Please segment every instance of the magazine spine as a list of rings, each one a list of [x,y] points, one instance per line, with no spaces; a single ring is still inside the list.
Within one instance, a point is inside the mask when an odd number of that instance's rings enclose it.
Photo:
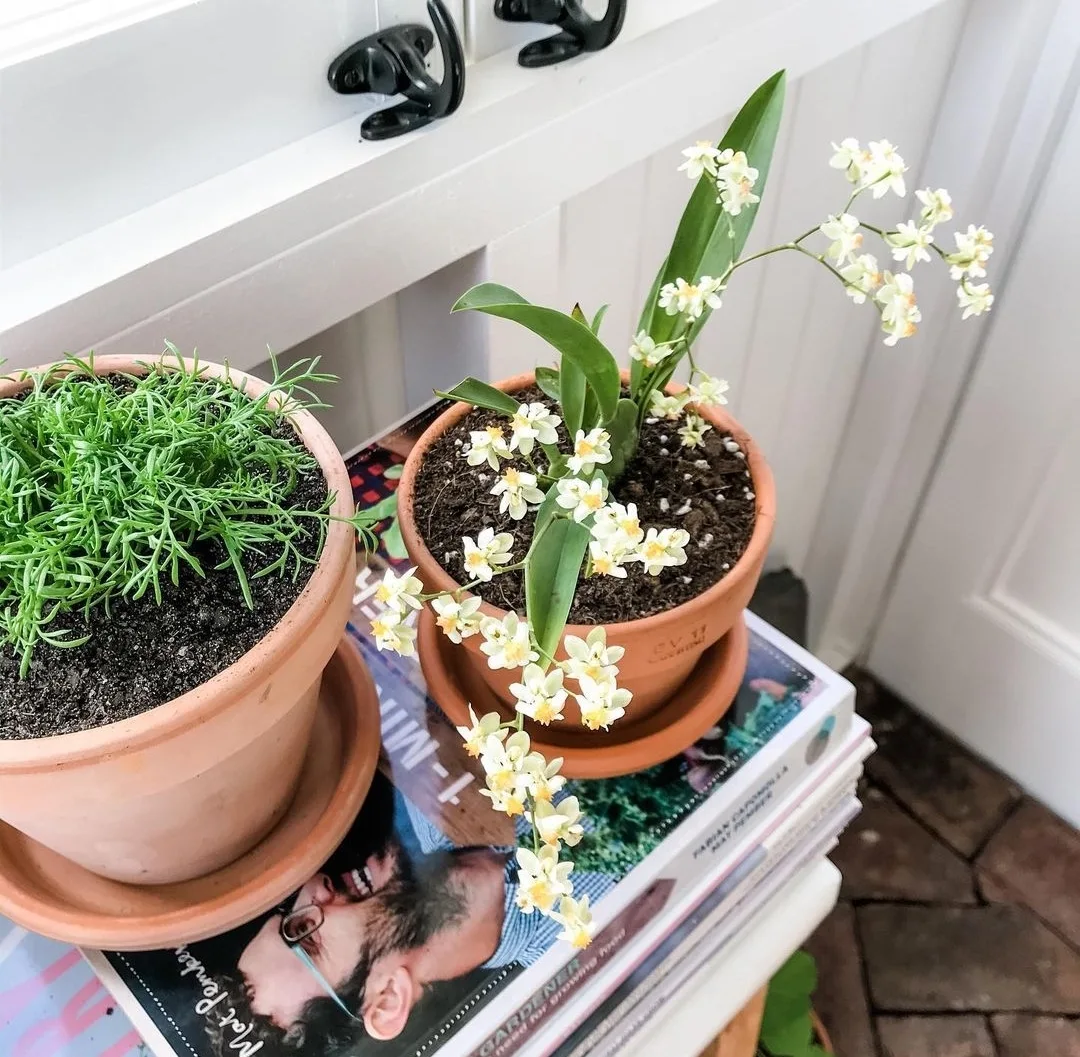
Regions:
[[[740,909],[781,883],[796,871],[795,859],[800,865],[832,844],[860,808],[855,792],[858,769],[841,776],[841,784],[811,812],[793,820],[769,847],[767,855],[717,902],[697,909],[701,917],[676,944],[662,944],[636,968],[652,964],[647,973],[614,1007],[603,1013],[594,1012],[591,1016],[597,1023],[590,1029],[588,1019],[578,1033],[588,1029],[588,1038],[576,1044],[572,1051],[573,1057],[600,1057],[594,1049],[608,1033],[626,1027],[630,1018],[638,1018],[640,1008],[647,996],[650,1000],[646,1020],[660,1008],[656,1003],[659,990],[673,973],[688,977],[736,932],[741,920]]]
[[[548,1053],[566,1043],[566,1039],[616,992],[630,974],[654,958],[660,966],[666,957],[665,944],[671,945],[671,935],[698,916],[690,932],[673,946],[685,950],[691,936],[703,937],[719,924],[737,903],[761,883],[792,849],[814,832],[843,804],[854,801],[854,789],[865,758],[873,748],[870,740],[856,731],[851,741],[841,747],[827,777],[813,791],[797,791],[792,798],[798,801],[772,831],[757,839],[725,877],[703,891],[700,885],[667,910],[652,930],[651,949],[633,959],[613,960],[597,983],[608,982],[609,990],[583,1006],[584,999],[579,1000],[574,1008],[565,1010],[523,1053],[523,1057]],[[589,995],[594,995],[602,987],[594,986]],[[562,1034],[553,1039],[559,1026]]]
[[[723,928],[695,943],[688,942],[676,949],[671,958],[674,967],[655,977],[651,975],[641,984],[640,1001],[629,1008],[624,1018],[613,1024],[612,1029],[589,1048],[575,1051],[573,1057],[614,1057],[624,1052],[628,1044],[669,1009],[676,998],[685,991],[728,944],[737,939],[772,901],[779,890],[810,865],[827,855],[835,845],[838,834],[859,811],[859,803],[852,798],[849,804],[838,806],[838,817],[830,826],[811,838],[805,846],[790,850],[758,887],[745,893],[740,901],[730,909]]]
[[[852,749],[853,689],[843,680],[835,687],[829,686],[737,772],[724,787],[704,802],[599,904],[597,916],[600,926],[594,943],[604,943],[603,928],[662,874],[690,887],[699,895],[714,888],[753,846],[759,842],[758,827],[778,824],[771,807],[789,799],[790,792],[814,775],[824,781],[838,764],[839,754]],[[570,952],[558,944],[505,990],[500,1014],[490,1007],[458,1035],[453,1052],[488,1057],[501,1051],[493,1040],[515,1034],[524,1020],[537,1025],[548,1009],[571,1001],[581,977],[570,973],[560,987],[552,987],[550,982],[569,960]],[[821,758],[811,758],[810,748],[831,716],[833,745]],[[626,966],[626,955],[616,950],[605,968],[605,976],[617,965]],[[546,1035],[550,1027],[544,1024],[540,1034]],[[531,1044],[523,1053],[534,1052]]]

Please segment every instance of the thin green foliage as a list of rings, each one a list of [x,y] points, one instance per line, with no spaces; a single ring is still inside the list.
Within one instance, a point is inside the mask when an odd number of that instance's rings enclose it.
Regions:
[[[93,374],[93,359],[70,358],[47,370],[18,374],[30,387],[18,396],[0,400],[0,640],[21,655],[21,675],[26,676],[35,646],[77,647],[88,639],[72,629],[95,608],[150,595],[160,604],[164,583],[178,584],[183,569],[205,577],[205,560],[234,572],[248,605],[253,606],[249,577],[299,576],[310,557],[310,533],[318,532],[321,553],[333,495],[314,511],[289,504],[300,476],[317,468],[317,460],[281,427],[293,411],[323,406],[309,387],[335,378],[318,370],[318,359],[301,361],[281,370],[273,360],[274,382],[256,398],[224,380],[206,376],[196,360],[189,367],[171,344],[166,359],[146,364],[146,375],[100,378]]]

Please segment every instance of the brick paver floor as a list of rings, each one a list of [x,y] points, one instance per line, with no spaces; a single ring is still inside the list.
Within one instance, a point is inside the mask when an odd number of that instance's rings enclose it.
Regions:
[[[1080,834],[867,675],[853,671],[858,711],[872,722],[879,751],[868,760],[862,791],[863,813],[846,832],[832,857],[845,876],[840,903],[808,944],[819,965],[819,983],[815,1003],[832,1036],[837,1057],[1080,1057]],[[765,576],[751,606],[796,641],[804,641],[807,601],[804,585],[786,570]]]
[[[831,1033],[838,1057],[1080,1057],[1080,834],[864,673],[847,673],[858,686],[857,710],[872,722],[879,752],[869,760],[862,790],[864,812],[845,833],[832,857],[844,875],[841,904],[808,944],[818,961],[820,981],[816,1004]]]

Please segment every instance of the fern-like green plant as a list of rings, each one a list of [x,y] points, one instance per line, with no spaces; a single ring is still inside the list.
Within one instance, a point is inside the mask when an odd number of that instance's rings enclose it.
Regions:
[[[0,401],[0,641],[19,653],[23,678],[38,644],[74,648],[88,640],[73,627],[94,608],[151,594],[160,604],[163,582],[178,584],[182,569],[203,577],[207,555],[217,555],[215,567],[232,569],[249,606],[253,605],[248,576],[297,576],[311,562],[310,533],[318,533],[320,554],[334,496],[328,496],[318,509],[305,509],[290,501],[300,477],[318,466],[289,427],[289,416],[298,410],[323,407],[310,386],[336,380],[318,369],[318,360],[303,360],[281,370],[273,360],[273,381],[259,396],[251,396],[229,378],[208,377],[196,359],[188,363],[171,344],[162,359],[145,364],[146,374],[98,377],[92,359],[69,358],[45,370],[21,372],[14,377],[28,388]],[[368,543],[372,515],[360,514],[350,520]]]

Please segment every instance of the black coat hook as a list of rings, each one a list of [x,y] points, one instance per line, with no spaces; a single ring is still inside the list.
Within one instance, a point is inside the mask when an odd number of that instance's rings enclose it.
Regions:
[[[453,113],[462,101],[465,83],[465,61],[463,47],[452,18],[440,0],[426,0],[434,31],[420,24],[403,24],[378,31],[362,39],[335,58],[328,70],[329,82],[334,91],[344,94],[374,93],[406,96],[404,101],[371,114],[361,125],[361,138],[369,140],[382,140],[400,135]],[[428,73],[425,59],[433,49],[436,36],[442,52],[444,71],[441,82],[436,82]]]
[[[494,13],[500,19],[512,22],[533,22],[559,26],[561,33],[526,45],[519,53],[519,64],[525,67],[533,68],[551,65],[582,53],[600,50],[611,44],[621,32],[626,12],[626,0],[608,0],[607,11],[601,20],[594,19],[583,8],[580,0],[495,0]]]

